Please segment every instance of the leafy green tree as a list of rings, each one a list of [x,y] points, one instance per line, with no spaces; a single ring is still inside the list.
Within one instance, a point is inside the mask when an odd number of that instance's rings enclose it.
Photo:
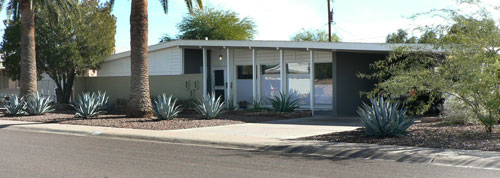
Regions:
[[[386,38],[386,43],[417,43],[418,39],[415,37],[410,37],[406,31],[402,29],[398,29],[397,32],[389,34]]]
[[[211,40],[249,40],[253,39],[256,32],[255,27],[255,22],[249,17],[240,18],[237,13],[229,10],[219,10],[211,8],[207,8],[207,9],[195,11],[188,15],[184,16],[183,20],[177,25],[180,33],[177,37],[178,39],[195,40],[201,40],[207,37]],[[165,35],[160,41],[161,42],[173,40],[169,35]]]
[[[477,6],[479,10],[473,13],[464,13],[458,10],[448,9],[438,13],[445,14],[452,23],[443,24],[433,27],[427,27],[428,29],[445,35],[430,44],[432,49],[423,47],[427,51],[432,50],[436,53],[443,54],[443,57],[432,57],[436,62],[432,66],[426,67],[411,66],[410,70],[405,70],[402,66],[397,70],[391,71],[391,77],[387,80],[378,84],[376,87],[389,92],[392,97],[399,97],[405,95],[414,88],[421,90],[436,90],[441,92],[448,96],[453,96],[462,102],[466,110],[470,110],[473,118],[477,118],[480,123],[484,125],[486,132],[491,133],[494,125],[498,123],[500,109],[500,57],[498,45],[500,47],[500,30],[491,12],[486,11],[484,7],[480,4],[466,4],[472,6]],[[399,53],[415,55],[422,55],[422,49],[414,48],[405,48],[394,52]]]
[[[35,15],[40,9],[44,9],[49,12],[50,15],[54,17],[58,17],[64,14],[69,14],[77,0],[35,0],[37,1],[29,0],[0,0],[0,10],[7,4],[7,12],[10,18],[14,20],[20,19],[21,30],[20,37],[21,41],[20,50],[20,71],[20,95],[23,96],[34,94],[37,90],[37,71],[35,43]]]
[[[406,31],[402,29],[398,29],[397,32],[389,34],[386,38],[386,43],[432,43],[437,41],[438,35],[434,30],[430,29],[426,29],[426,31],[419,37],[421,38],[414,36],[409,36],[409,35]]]
[[[327,32],[324,30],[309,30],[301,29],[301,31],[293,35],[291,38],[292,41],[309,41],[324,42],[328,42],[328,32]],[[332,40],[332,42],[340,42],[341,40],[336,34],[332,34],[331,38]]]
[[[103,4],[99,4],[99,0],[82,0],[76,7],[82,14],[63,19],[54,19],[47,11],[39,10],[35,19],[37,29],[35,34],[37,39],[36,48],[38,49],[36,54],[38,74],[45,73],[49,75],[55,82],[57,99],[58,103],[68,103],[72,93],[73,83],[76,75],[80,74],[84,74],[90,70],[94,70],[99,69],[105,57],[110,55],[114,50],[114,38],[116,26],[116,19],[111,13],[111,4],[107,3]],[[20,78],[20,40],[19,35],[20,23],[18,20],[7,22],[7,26],[1,46],[1,51],[5,56],[6,71],[12,78],[16,80]]]

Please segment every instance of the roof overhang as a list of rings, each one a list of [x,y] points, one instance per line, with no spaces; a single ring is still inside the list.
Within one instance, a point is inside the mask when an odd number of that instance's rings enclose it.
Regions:
[[[418,48],[425,48],[429,49],[429,45],[419,44],[399,44],[377,43],[361,43],[341,42],[337,43],[323,42],[307,42],[285,41],[248,41],[226,40],[177,40],[175,41],[165,42],[149,46],[148,50],[151,52],[172,47],[193,48],[244,48],[251,49],[255,48],[262,49],[293,49],[316,50],[320,50],[344,52],[391,52],[395,47],[408,46]],[[109,61],[130,56],[130,51],[126,51],[109,56],[105,61]]]

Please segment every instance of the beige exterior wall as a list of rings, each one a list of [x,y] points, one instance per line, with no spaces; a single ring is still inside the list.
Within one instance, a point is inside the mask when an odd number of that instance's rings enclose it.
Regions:
[[[184,74],[182,75],[172,75],[150,76],[150,83],[151,95],[154,96],[164,93],[168,95],[172,95],[176,98],[200,98],[202,95],[202,74]],[[117,76],[115,77],[89,77],[77,78],[75,82],[75,95],[85,92],[106,91],[110,98],[110,101],[114,102],[118,99],[122,99],[129,100],[130,80],[130,76]]]

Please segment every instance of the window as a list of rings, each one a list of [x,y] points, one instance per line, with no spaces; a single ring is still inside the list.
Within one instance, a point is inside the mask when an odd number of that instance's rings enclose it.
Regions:
[[[253,73],[253,67],[251,66],[237,66],[237,71],[238,79],[253,79],[252,75]]]
[[[331,105],[333,102],[333,92],[332,67],[332,63],[315,63],[315,104]]]
[[[296,98],[292,98],[294,99],[298,99],[300,105],[308,105],[310,102],[309,98],[311,91],[310,74],[310,70],[309,63],[305,62],[306,63],[288,63],[287,66],[288,89],[290,94]]]

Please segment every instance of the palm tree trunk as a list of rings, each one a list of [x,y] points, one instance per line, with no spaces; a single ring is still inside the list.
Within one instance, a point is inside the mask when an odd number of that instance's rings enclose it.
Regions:
[[[131,52],[131,79],[130,98],[127,115],[130,117],[150,117],[153,115],[150,97],[148,62],[148,13],[147,8],[148,4],[148,0],[132,0],[131,14],[130,18]]]
[[[37,90],[37,80],[36,61],[35,38],[35,15],[33,10],[31,4],[30,0],[21,0],[21,21],[22,25],[21,36],[21,45],[20,84],[20,95],[24,96],[35,93]]]

